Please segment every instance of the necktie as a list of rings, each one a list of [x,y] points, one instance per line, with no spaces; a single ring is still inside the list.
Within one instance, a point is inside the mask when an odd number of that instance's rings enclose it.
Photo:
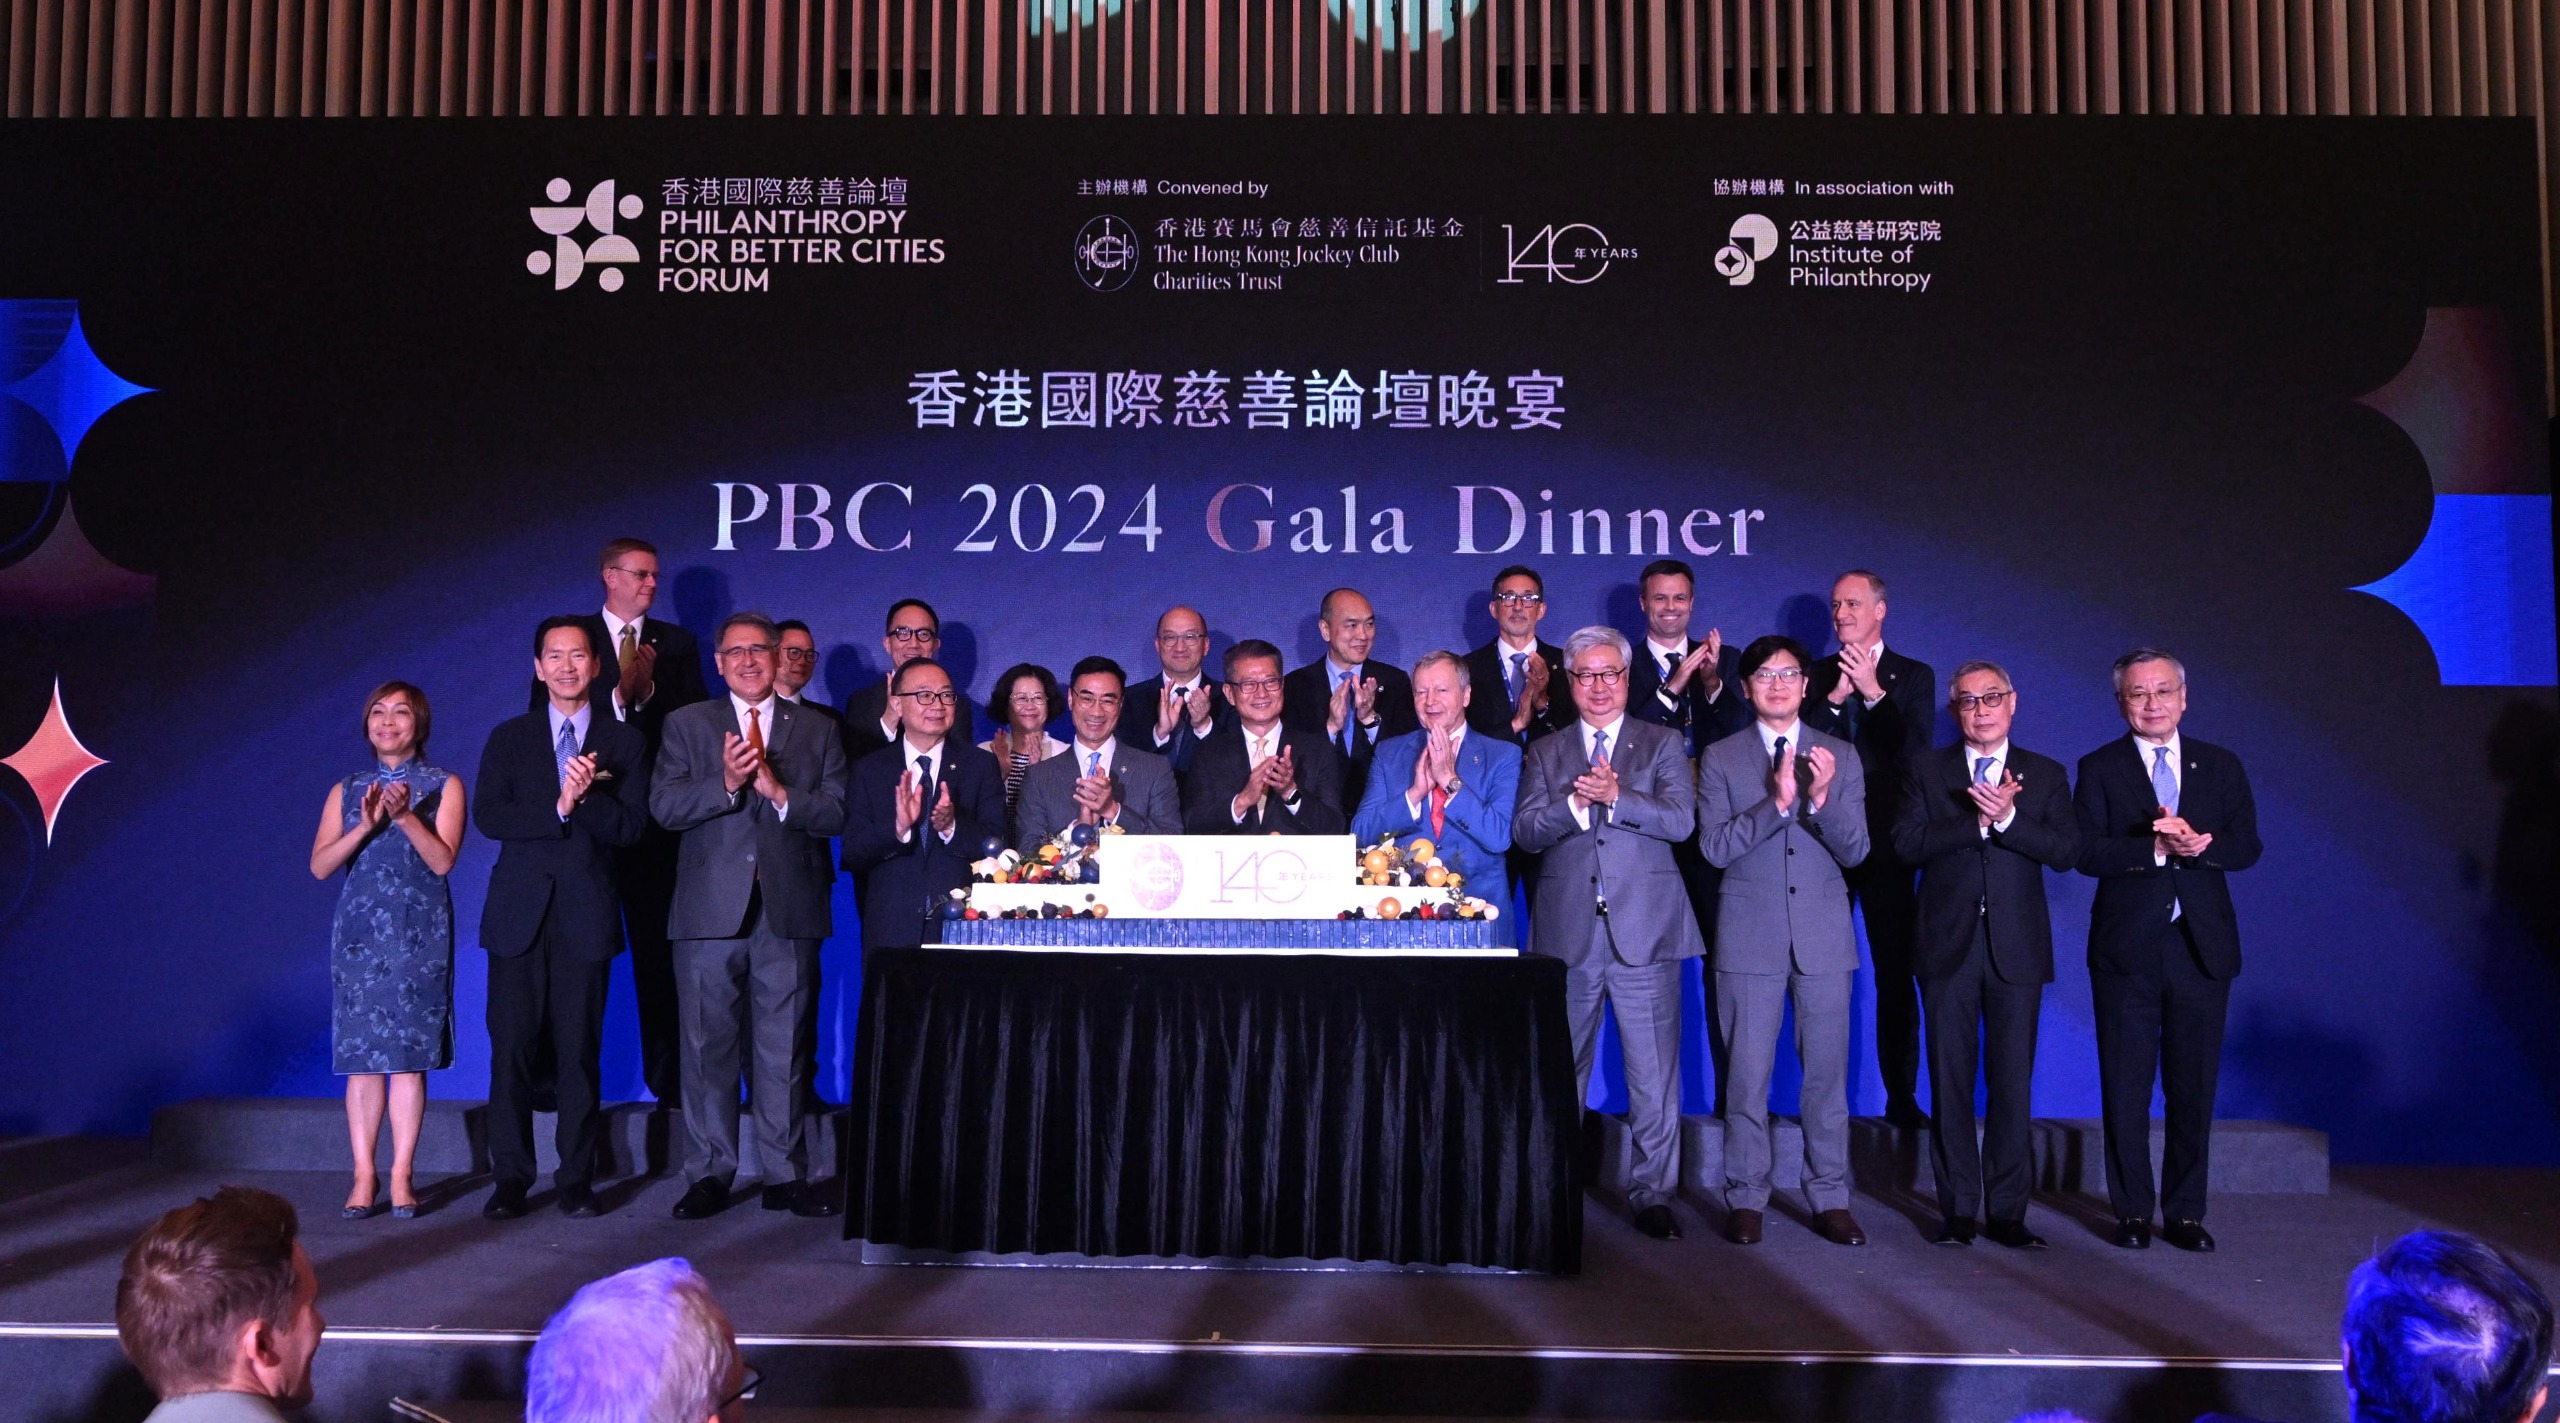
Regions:
[[[1788,738],[1780,736],[1774,738],[1771,753],[1771,767],[1773,774],[1783,762],[1788,748]]]
[[[745,739],[750,748],[760,756],[765,752],[766,744],[760,726],[759,708],[751,707],[747,709],[748,723]]]
[[[574,723],[563,720],[555,746],[555,759],[560,780],[565,784],[567,777],[569,763],[580,754],[578,740]]]
[[[932,759],[930,755],[919,755],[915,759],[921,796],[922,818],[918,823],[916,844],[914,853],[920,856],[926,852],[929,840],[933,833],[931,822],[936,793],[932,770]]]
[[[628,665],[634,655],[636,648],[636,625],[626,624],[621,630],[618,643],[617,654],[620,665]]]
[[[1527,654],[1514,652],[1511,656],[1511,666],[1508,680],[1510,696],[1515,708],[1525,691],[1526,681],[1525,669],[1527,660]]]
[[[1435,841],[1445,834],[1445,812],[1449,797],[1447,791],[1436,784],[1429,792],[1430,818],[1432,831]]]
[[[1345,704],[1346,712],[1341,743],[1347,755],[1352,752],[1358,736],[1356,693],[1353,697],[1346,698]],[[1351,684],[1358,670],[1354,668],[1340,673],[1337,680],[1337,688]]]
[[[1270,758],[1269,733],[1255,735],[1249,770],[1257,768]],[[1271,795],[1267,789],[1256,803],[1255,814],[1257,823],[1267,817]]]
[[[2174,814],[2178,811],[2179,789],[2175,773],[2169,762],[2169,747],[2153,747],[2154,759],[2150,772],[2151,783],[2159,806]]]
[[[1604,730],[1595,731],[1590,756],[1591,765],[1595,769],[1608,764],[1609,754],[1608,750],[1609,734]],[[1611,807],[1605,804],[1595,803],[1591,809],[1595,822],[1607,820]]]
[[[1099,774],[1099,765],[1100,755],[1099,750],[1088,752],[1088,765],[1086,773],[1089,776]]]
[[[1975,783],[1987,785],[1991,784],[1990,770],[1995,763],[1994,758],[1983,756],[1977,758],[1974,771]]]

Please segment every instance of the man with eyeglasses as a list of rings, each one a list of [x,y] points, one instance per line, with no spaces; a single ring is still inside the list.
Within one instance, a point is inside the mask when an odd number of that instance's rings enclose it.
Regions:
[[[986,836],[1005,831],[1003,773],[992,754],[949,732],[964,711],[946,668],[922,657],[903,665],[893,677],[890,696],[902,707],[899,745],[870,755],[853,769],[843,856],[860,876],[863,945],[870,947],[913,947],[939,940],[939,912],[951,889],[965,888]]]
[[[1513,829],[1515,845],[1542,854],[1530,949],[1566,962],[1566,1001],[1581,1101],[1587,1101],[1604,999],[1617,1020],[1629,1100],[1630,1182],[1627,1197],[1637,1229],[1653,1239],[1677,1239],[1682,1234],[1669,1206],[1678,1189],[1681,960],[1702,956],[1705,946],[1676,879],[1671,845],[1690,838],[1695,826],[1695,779],[1676,732],[1626,715],[1630,647],[1612,627],[1586,627],[1565,644],[1566,675],[1579,716],[1568,732],[1533,741],[1526,753]]]
[[[1382,741],[1411,733],[1418,728],[1412,683],[1399,668],[1369,659],[1378,632],[1377,616],[1370,602],[1354,589],[1334,588],[1319,599],[1318,630],[1326,646],[1325,656],[1286,675],[1283,718],[1291,728],[1323,734],[1341,753],[1343,769],[1342,804],[1355,807],[1362,803],[1373,757]]]
[[[2062,764],[2011,743],[2017,695],[2006,671],[1989,661],[1967,661],[1954,670],[1949,699],[1962,742],[1918,757],[1908,768],[1892,834],[1900,860],[1921,867],[1914,959],[1927,1019],[1933,1168],[1942,1220],[1933,1243],[1965,1247],[1979,1232],[2007,1248],[2045,1248],[2024,1221],[2033,1182],[2029,1147],[2031,1081],[2043,985],[2053,980],[2052,933],[2042,872],[2074,869],[2081,841]],[[1987,1083],[1987,1106],[1977,1147],[1974,1088],[1978,1070]]]
[[[1524,746],[1573,722],[1573,701],[1564,694],[1564,653],[1537,636],[1537,627],[1547,610],[1542,578],[1531,568],[1514,564],[1495,576],[1488,608],[1496,627],[1495,639],[1467,653],[1470,686],[1485,688],[1487,695],[1470,699],[1468,721],[1471,729]],[[1489,694],[1495,685],[1504,689],[1501,698]]]
[[[2240,759],[2228,749],[2181,736],[2188,691],[2183,665],[2167,651],[2140,647],[2115,661],[2112,683],[2130,733],[2080,760],[2074,804],[2082,840],[2078,869],[2099,881],[2093,902],[2088,953],[2100,1071],[2108,1188],[2121,1248],[2148,1248],[2155,1201],[2162,1218],[2161,1237],[2185,1251],[2210,1252],[2216,1244],[2204,1225],[2209,1145],[2230,986],[2241,967],[2240,942],[2226,875],[2252,867],[2262,855],[2252,792]],[[2155,1076],[2165,1103],[2165,1146],[2156,1198],[2149,1152],[2149,1109]]]
[[[1936,678],[1931,666],[1885,647],[1886,587],[1880,575],[1861,569],[1839,575],[1831,590],[1829,607],[1840,650],[1813,664],[1804,715],[1814,728],[1855,746],[1869,788],[1870,856],[1849,875],[1850,888],[1865,929],[1874,971],[1877,1058],[1886,1089],[1888,1122],[1909,1131],[1929,1124],[1916,1099],[1921,1045],[1920,1004],[1912,956],[1918,903],[1914,891],[1915,867],[1892,848],[1892,831],[1907,769],[1932,748]]]
[[[1379,744],[1368,788],[1353,817],[1352,833],[1363,846],[1389,836],[1404,843],[1423,838],[1431,839],[1444,866],[1463,877],[1465,891],[1506,911],[1496,922],[1497,937],[1505,943],[1515,941],[1506,853],[1510,849],[1523,753],[1508,741],[1471,734],[1464,715],[1472,694],[1465,661],[1457,652],[1433,651],[1416,662],[1411,682],[1420,728]]]
[[[804,692],[817,672],[819,654],[812,629],[801,619],[783,619],[776,623],[779,634],[776,692],[779,697],[810,710],[832,724],[841,722],[842,712],[822,699],[805,697]]]
[[[1809,654],[1790,637],[1758,638],[1741,653],[1738,670],[1754,710],[1755,724],[1706,748],[1698,760],[1699,839],[1706,859],[1722,870],[1714,948],[1714,1007],[1726,1046],[1723,1127],[1727,1238],[1740,1245],[1760,1243],[1771,1186],[1768,1093],[1782,1024],[1791,998],[1801,1079],[1804,1190],[1818,1233],[1835,1244],[1858,1246],[1866,1239],[1849,1205],[1847,1073],[1852,989],[1858,961],[1843,872],[1869,853],[1864,780],[1854,748],[1807,725],[1802,718]]]
[[[1190,834],[1342,834],[1349,826],[1341,801],[1338,754],[1324,736],[1284,726],[1282,657],[1278,647],[1257,638],[1234,643],[1223,659],[1224,682],[1236,716],[1202,740],[1182,787],[1185,828]]]
[[[886,678],[880,683],[849,696],[842,712],[841,725],[847,764],[858,764],[864,757],[888,747],[899,737],[902,708],[890,695],[891,682]],[[939,616],[931,605],[920,599],[906,598],[893,603],[886,614],[882,646],[887,658],[889,679],[909,661],[938,656],[941,644]]]
[[[605,600],[601,613],[579,618],[597,654],[592,699],[596,712],[640,730],[651,758],[656,755],[667,715],[707,698],[697,639],[681,625],[649,616],[662,586],[658,549],[645,540],[626,537],[608,541],[598,559]],[[676,867],[676,837],[653,823],[637,843],[614,853],[614,874],[631,955],[644,1084],[660,1104],[675,1105],[680,1091],[678,1030],[672,949],[665,927]],[[540,1104],[553,1097],[551,1056],[546,1045],[535,1066],[535,1099]],[[527,712],[540,713],[550,704],[550,690],[538,677],[532,683]]]
[[[1109,657],[1090,656],[1077,663],[1071,672],[1068,702],[1075,735],[1067,753],[1040,761],[1025,773],[1016,810],[1017,843],[1028,854],[1072,825],[1115,826],[1130,834],[1178,834],[1183,830],[1180,802],[1171,764],[1163,757],[1123,742],[1115,734],[1124,704],[1125,672]]]
[[[674,939],[683,1050],[686,1194],[673,1210],[679,1219],[704,1219],[726,1208],[736,1171],[743,1001],[746,1064],[766,1208],[808,1216],[834,1215],[837,1207],[807,1184],[806,1116],[811,1045],[803,1001],[817,990],[818,944],[830,934],[833,869],[824,856],[824,840],[844,828],[848,775],[835,727],[774,694],[779,629],[761,613],[740,612],[723,622],[714,646],[729,695],[671,714],[650,791],[651,812],[682,839],[669,929]]]
[[[1127,688],[1116,734],[1121,741],[1167,757],[1179,781],[1186,781],[1198,745],[1230,716],[1230,704],[1220,689],[1205,676],[1203,665],[1209,641],[1204,618],[1193,608],[1178,606],[1167,611],[1156,625],[1154,641],[1161,674]]]

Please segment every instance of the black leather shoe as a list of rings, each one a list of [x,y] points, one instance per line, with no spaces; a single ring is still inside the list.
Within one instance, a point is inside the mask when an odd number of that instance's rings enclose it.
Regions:
[[[2047,1248],[2047,1241],[2026,1227],[2022,1220],[1995,1220],[1988,1221],[1982,1234],[1994,1242],[2008,1248],[2040,1250]]]
[[[1863,1246],[1868,1242],[1862,1229],[1848,1209],[1834,1209],[1818,1212],[1813,1223],[1816,1233],[1832,1243],[1845,1246]]]
[[[673,1218],[689,1220],[707,1219],[718,1214],[728,1207],[730,1191],[727,1184],[708,1178],[693,1182],[671,1212]]]
[[[483,1217],[492,1220],[513,1220],[525,1214],[527,1189],[526,1185],[502,1182],[497,1184],[482,1211]]]
[[[1738,1208],[1729,1212],[1725,1232],[1727,1239],[1736,1245],[1755,1245],[1762,1242],[1764,1230],[1764,1215],[1760,1209]]]
[[[770,1211],[788,1210],[796,1216],[814,1218],[835,1216],[840,1212],[837,1204],[807,1182],[793,1182],[764,1188],[761,1201],[763,1209]]]
[[[1682,1231],[1668,1206],[1657,1204],[1638,1209],[1633,1216],[1633,1224],[1638,1231],[1651,1238],[1659,1240],[1677,1240],[1682,1238]]]
[[[600,1204],[592,1189],[585,1186],[561,1187],[558,1199],[558,1207],[564,1216],[580,1219],[598,1218],[602,1213]]]
[[[1905,1098],[1888,1103],[1885,1115],[1887,1122],[1895,1128],[1907,1131],[1925,1129],[1931,1126],[1930,1116],[1917,1104],[1916,1099]]]
[[[2124,1249],[2148,1249],[2151,1242],[2151,1227],[2148,1219],[2120,1218],[2112,1238],[2114,1244]]]
[[[2179,1249],[2196,1253],[2213,1253],[2216,1249],[2216,1243],[2213,1237],[2200,1222],[2191,1220],[2173,1220],[2165,1223],[2161,1232],[2162,1238]]]
[[[1945,1218],[1931,1240],[1932,1245],[1968,1246],[1975,1240],[1977,1232],[1975,1223],[1969,1218]]]

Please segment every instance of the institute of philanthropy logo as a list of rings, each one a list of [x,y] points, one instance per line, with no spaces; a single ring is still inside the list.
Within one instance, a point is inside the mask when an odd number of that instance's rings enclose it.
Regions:
[[[600,267],[595,283],[607,292],[620,290],[625,280],[618,266],[640,262],[640,253],[630,239],[615,232],[616,220],[638,220],[645,207],[637,194],[616,195],[616,183],[608,178],[589,190],[582,204],[568,205],[574,188],[567,178],[554,178],[544,190],[552,206],[536,206],[528,209],[535,227],[555,240],[552,250],[535,249],[526,255],[525,266],[533,275],[550,275],[555,290],[565,290],[576,284],[589,266]],[[592,227],[596,236],[582,245],[577,236],[581,227]]]
[[[1103,214],[1090,219],[1078,232],[1074,248],[1074,265],[1081,280],[1093,291],[1106,292],[1122,288],[1133,278],[1138,267],[1141,251],[1135,230],[1121,218]]]
[[[1754,213],[1744,215],[1736,220],[1729,231],[1729,243],[1717,252],[1713,259],[1715,270],[1734,286],[1751,284],[1758,266],[1775,252],[1778,240],[1777,230],[1772,220],[1764,215]]]

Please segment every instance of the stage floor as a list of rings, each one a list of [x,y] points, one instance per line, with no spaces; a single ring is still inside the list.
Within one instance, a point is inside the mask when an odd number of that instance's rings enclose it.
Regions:
[[[1168,1354],[1203,1345],[1281,1354],[1481,1353],[1490,1357],[1895,1363],[2109,1368],[2159,1361],[2225,1362],[2309,1373],[2333,1368],[2344,1278],[2381,1241],[2429,1225],[2474,1231],[2521,1255],[2550,1287],[2560,1282],[2560,1171],[2339,1168],[2329,1195],[2229,1196],[2213,1209],[2219,1254],[2117,1251],[2102,1238],[2103,1206],[2080,1196],[2039,1201],[2030,1222],[2053,1243],[2043,1253],[1928,1245],[1929,1207],[1914,1199],[1856,1201],[1872,1242],[1862,1250],[1829,1246],[1791,1217],[1773,1216],[1763,1246],[1731,1247],[1695,1207],[1679,1208],[1687,1239],[1663,1244],[1638,1236],[1611,1207],[1590,1202],[1584,1273],[1575,1278],[1304,1270],[1032,1269],[863,1264],[837,1223],[763,1212],[751,1199],[706,1223],[670,1219],[680,1182],[631,1180],[609,1188],[604,1219],[572,1222],[548,1207],[510,1224],[480,1219],[481,1178],[434,1183],[422,1219],[340,1221],[344,1177],[317,1173],[172,1174],[150,1168],[139,1141],[63,1139],[0,1143],[0,1317],[20,1339],[108,1324],[122,1250],[154,1214],[231,1178],[282,1192],[299,1206],[332,1331],[499,1336],[535,1331],[580,1282],[659,1255],[684,1255],[710,1278],[744,1336],[781,1348],[816,1345]]]

